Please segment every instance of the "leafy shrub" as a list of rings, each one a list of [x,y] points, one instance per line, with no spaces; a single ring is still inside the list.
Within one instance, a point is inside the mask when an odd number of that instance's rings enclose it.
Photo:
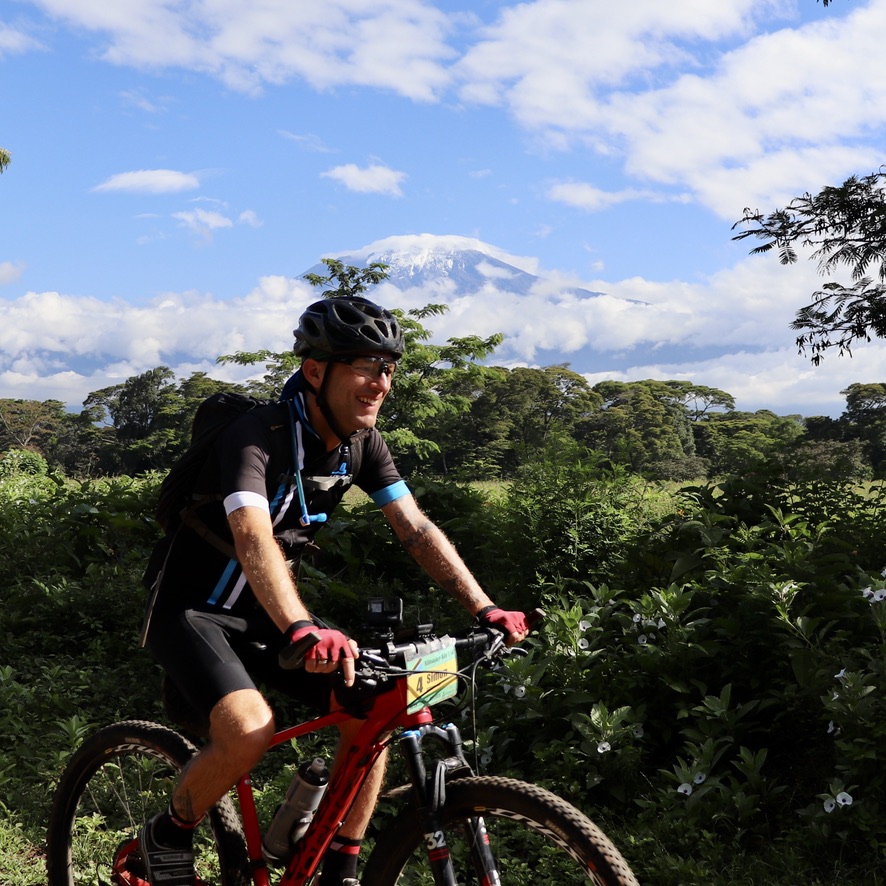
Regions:
[[[0,460],[0,479],[17,475],[44,476],[48,473],[48,465],[44,457],[34,451],[13,449],[7,451]]]
[[[862,490],[837,482],[786,483],[780,475],[755,474],[682,490],[672,508],[662,507],[635,478],[587,466],[537,467],[497,494],[420,479],[413,484],[422,506],[446,529],[482,582],[510,605],[543,605],[549,615],[523,656],[484,676],[475,694],[478,732],[465,719],[465,734],[483,772],[515,774],[551,787],[588,811],[613,835],[644,882],[660,884],[875,882],[886,856],[883,749],[886,738],[886,582],[884,578],[882,486]],[[0,836],[4,817],[31,846],[39,846],[46,817],[47,791],[73,749],[95,725],[133,714],[161,719],[156,668],[134,648],[144,598],[138,584],[142,565],[157,531],[150,517],[156,478],[78,484],[54,476],[14,477],[0,483],[0,562],[5,584],[0,630],[5,663],[0,668]],[[422,576],[376,509],[356,503],[325,527],[320,558],[306,564],[302,587],[352,625],[367,594],[404,595],[410,619],[464,624],[463,614]],[[260,772],[263,808],[273,808],[286,781],[271,770]]]

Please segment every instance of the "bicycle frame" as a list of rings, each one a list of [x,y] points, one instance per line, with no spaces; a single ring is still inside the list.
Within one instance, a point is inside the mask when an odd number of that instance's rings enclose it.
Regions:
[[[280,882],[280,886],[304,886],[314,873],[367,778],[372,767],[386,748],[390,733],[399,728],[414,728],[429,725],[434,721],[429,708],[425,707],[412,714],[407,713],[403,694],[398,688],[377,697],[367,718],[356,734],[344,758],[333,773],[322,801],[307,832],[299,842]],[[247,774],[236,784],[253,882],[257,886],[269,886],[269,876],[262,850],[262,834],[252,789],[251,775]],[[353,718],[344,711],[335,712],[277,732],[271,741],[271,748]]]

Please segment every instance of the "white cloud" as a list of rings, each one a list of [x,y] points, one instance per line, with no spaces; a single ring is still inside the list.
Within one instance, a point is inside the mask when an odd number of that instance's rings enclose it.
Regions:
[[[218,230],[233,227],[233,221],[222,213],[212,210],[198,208],[190,210],[173,213],[172,217],[179,221],[181,225],[200,237],[204,241],[209,242],[212,238],[213,233]]]
[[[660,202],[673,201],[686,202],[690,199],[687,195],[672,197],[650,190],[626,189],[619,191],[606,191],[589,183],[575,182],[560,182],[551,185],[547,192],[549,199],[592,212],[604,210],[612,206],[625,202],[642,200],[652,202]]]
[[[9,26],[0,20],[0,60],[6,55],[23,53],[44,48],[41,43],[26,33],[16,28]]]
[[[246,225],[255,228],[259,228],[263,226],[263,223],[256,213],[251,209],[249,210],[245,210],[240,213],[238,217],[238,223]]]
[[[114,64],[148,68],[181,67],[214,75],[236,90],[255,93],[265,84],[280,84],[299,77],[319,89],[356,85],[386,89],[419,101],[434,100],[450,79],[443,62],[454,54],[445,41],[452,26],[450,15],[421,0],[326,0],[322,3],[281,3],[276,0],[253,0],[249,3],[233,4],[218,0],[197,4],[168,4],[150,0],[34,0],[49,14],[101,35],[103,57]]]
[[[120,97],[126,105],[133,107],[150,114],[157,114],[165,112],[166,108],[161,104],[148,98],[140,90],[127,90],[120,93]]]
[[[279,132],[282,137],[294,142],[305,150],[314,153],[331,153],[333,150],[326,146],[322,139],[313,133],[302,135],[290,132],[286,130],[280,130]]]
[[[111,176],[102,183],[92,189],[98,192],[126,192],[156,194],[176,193],[199,188],[200,184],[199,178],[195,174],[166,169],[155,169],[153,170],[141,170],[119,173]]]
[[[232,300],[219,300],[205,293],[167,293],[142,306],[52,292],[29,292],[14,300],[0,301],[0,383],[10,396],[62,399],[73,406],[79,405],[88,393],[161,364],[169,365],[183,376],[195,366],[217,378],[230,378],[233,371],[240,380],[256,371],[219,367],[214,362],[219,355],[265,347],[283,351],[292,346],[291,332],[301,312],[315,297],[312,288],[302,280],[276,276],[262,278],[251,292]]]
[[[353,163],[335,167],[325,172],[321,173],[321,177],[329,178],[343,184],[348,190],[360,193],[376,193],[399,197],[403,195],[399,184],[407,177],[405,173],[381,165],[375,164],[362,168]]]
[[[25,265],[19,262],[5,261],[0,263],[0,286],[11,283],[18,279],[24,271]]]

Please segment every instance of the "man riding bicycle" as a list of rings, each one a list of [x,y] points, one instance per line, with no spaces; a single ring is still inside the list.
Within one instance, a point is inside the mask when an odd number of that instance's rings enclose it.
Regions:
[[[303,359],[299,370],[284,387],[280,405],[244,413],[221,434],[201,471],[197,489],[213,493],[214,503],[201,508],[201,523],[185,521],[162,545],[163,566],[154,582],[155,596],[146,635],[148,648],[195,712],[209,719],[208,742],[182,771],[167,808],[146,823],[139,834],[140,871],[153,886],[194,886],[193,830],[205,814],[264,755],[274,731],[273,712],[256,684],[275,686],[324,712],[334,705],[332,675],[340,669],[346,686],[354,682],[355,641],[313,619],[300,598],[291,566],[320,527],[318,514],[332,512],[352,482],[367,493],[382,510],[403,545],[430,577],[484,624],[500,627],[514,644],[529,633],[524,613],[498,609],[479,585],[443,532],[422,512],[400,475],[375,424],[405,344],[396,316],[363,297],[332,297],[308,306],[295,331],[295,353]],[[377,764],[326,854],[319,886],[356,886],[357,854],[382,784],[384,765]],[[313,632],[321,638],[307,653],[304,672],[282,672],[277,662],[279,650]],[[360,721],[343,723],[337,759],[344,755]],[[138,886],[145,878],[132,874],[130,881]],[[118,859],[118,870],[127,868],[126,859]]]

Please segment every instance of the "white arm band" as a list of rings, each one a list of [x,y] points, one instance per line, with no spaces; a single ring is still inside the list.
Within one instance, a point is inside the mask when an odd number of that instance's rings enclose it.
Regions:
[[[244,507],[251,507],[258,508],[265,511],[266,513],[270,513],[269,502],[264,496],[258,493],[247,491],[240,491],[229,495],[224,499],[223,503],[225,511],[228,516],[233,512]]]

